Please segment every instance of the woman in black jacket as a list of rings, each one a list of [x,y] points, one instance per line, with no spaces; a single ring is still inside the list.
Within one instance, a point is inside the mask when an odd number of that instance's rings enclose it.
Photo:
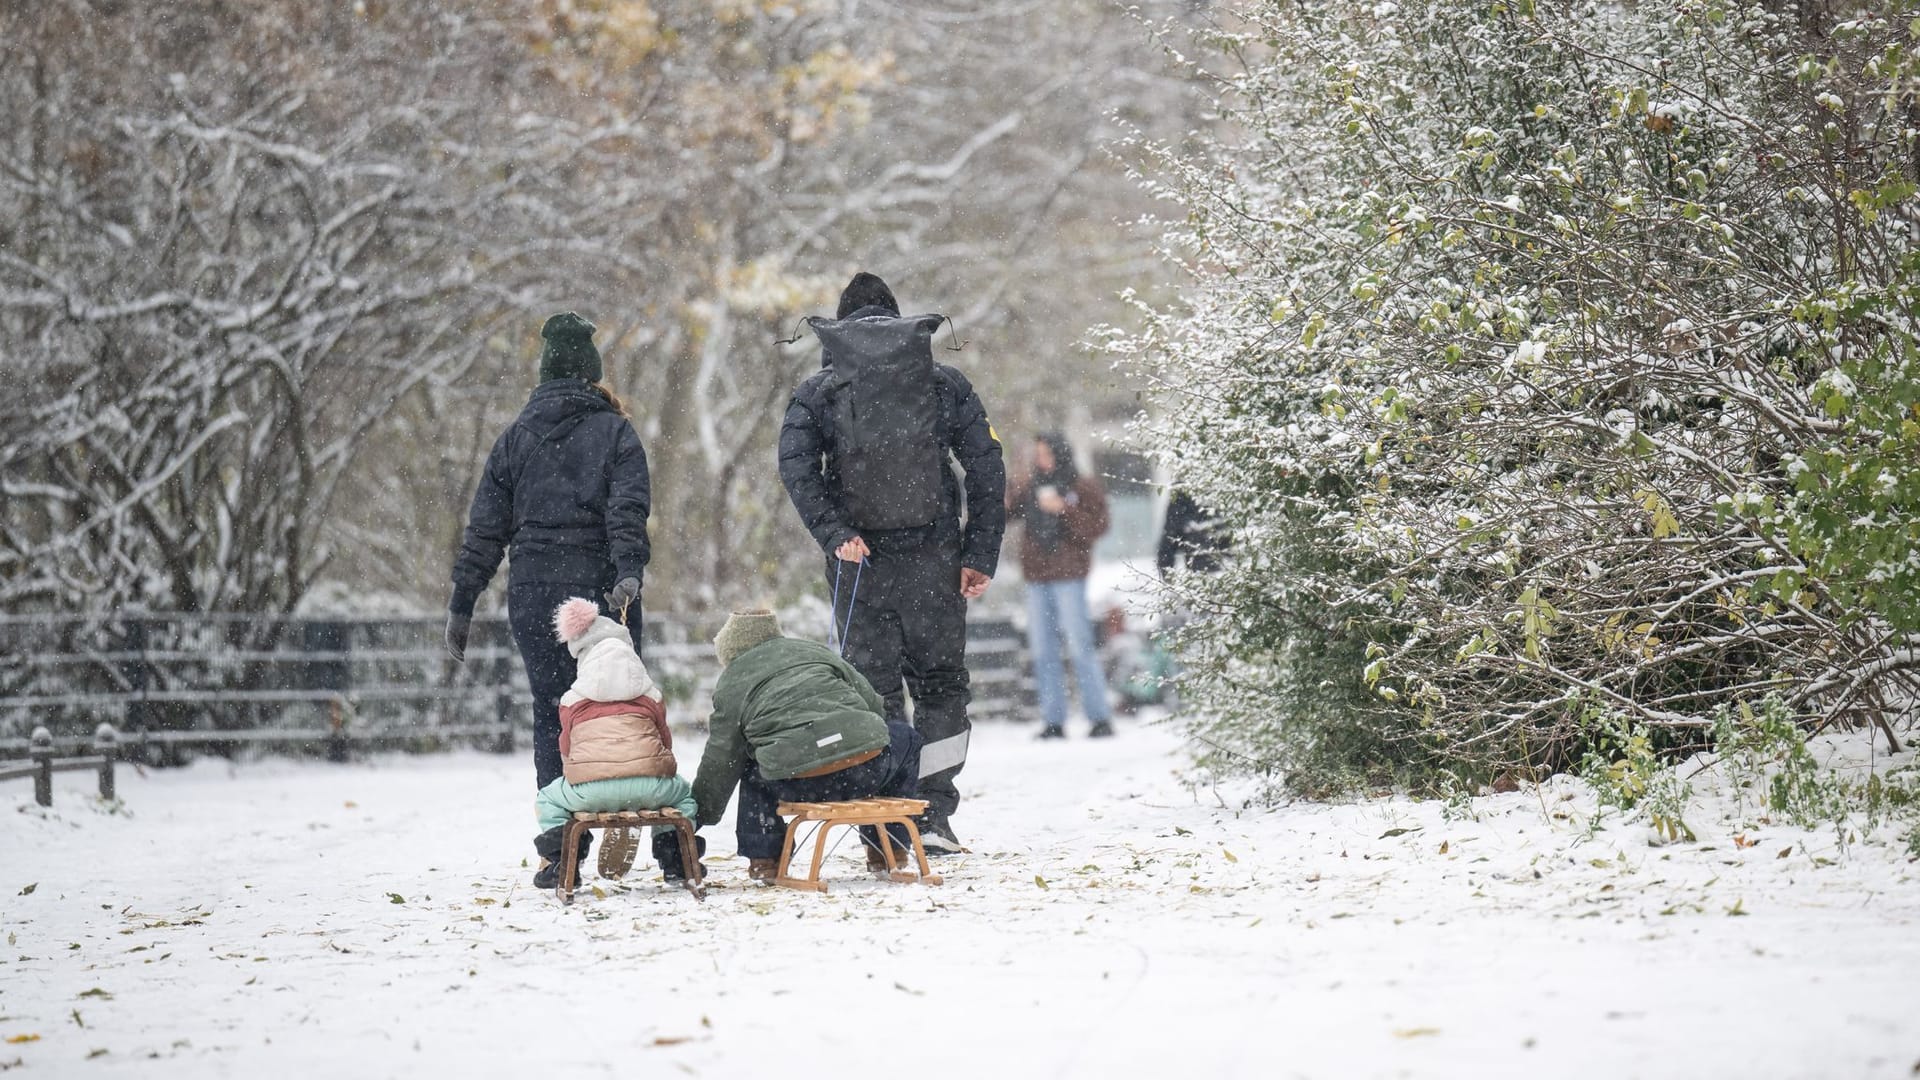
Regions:
[[[568,597],[604,597],[607,613],[639,628],[641,581],[650,553],[646,527],[651,505],[647,459],[621,400],[606,385],[590,322],[571,312],[550,317],[543,326],[540,382],[522,413],[494,445],[475,492],[461,548],[454,565],[446,647],[456,660],[463,660],[473,609],[509,548],[508,611],[512,634],[524,660],[533,697],[536,787],[543,787],[561,774],[559,702],[575,678],[575,661],[553,632],[554,610]]]

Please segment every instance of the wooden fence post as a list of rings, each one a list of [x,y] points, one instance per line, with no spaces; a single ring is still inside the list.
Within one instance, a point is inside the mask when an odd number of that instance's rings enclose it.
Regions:
[[[34,780],[36,802],[43,807],[50,807],[52,803],[53,750],[52,735],[45,726],[35,728],[30,738],[30,755],[35,767]]]
[[[109,802],[116,798],[115,771],[117,752],[117,733],[110,723],[102,722],[96,729],[94,740],[94,751],[101,759],[98,781],[99,798]]]

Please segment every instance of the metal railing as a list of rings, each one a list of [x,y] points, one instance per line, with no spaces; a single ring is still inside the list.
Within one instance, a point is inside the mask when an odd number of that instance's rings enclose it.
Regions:
[[[98,797],[108,803],[116,799],[115,766],[117,755],[117,735],[112,726],[102,723],[94,734],[93,756],[64,759],[55,758],[53,736],[45,727],[37,728],[30,738],[30,765],[0,768],[0,782],[17,779],[33,778],[36,804],[50,808],[53,800],[53,775],[60,772],[87,771],[97,772]]]
[[[341,618],[132,613],[110,616],[0,615],[0,760],[31,751],[30,731],[45,727],[55,747],[86,748],[104,723],[116,728],[121,756],[146,763],[177,763],[190,747],[230,756],[244,746],[344,758],[356,748],[436,749],[473,742],[505,753],[532,727],[524,672],[503,618],[475,619],[465,665],[453,662],[442,649],[443,622],[439,617]],[[717,622],[649,615],[640,629],[641,650],[676,723],[702,723],[718,666],[709,640]],[[974,691],[973,716],[987,720],[1015,716],[1032,700],[1025,637],[1007,618],[978,618],[969,623],[968,657]]]

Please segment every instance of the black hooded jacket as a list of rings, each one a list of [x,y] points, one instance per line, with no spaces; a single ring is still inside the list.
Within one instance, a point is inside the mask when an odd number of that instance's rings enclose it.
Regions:
[[[831,358],[823,355],[822,368],[795,389],[783,422],[778,451],[780,476],[805,526],[828,555],[858,534],[877,552],[904,552],[939,538],[960,533],[961,565],[992,577],[996,571],[1007,518],[1004,505],[1006,475],[1000,445],[978,396],[963,373],[945,364],[934,365],[942,441],[964,472],[964,492],[950,469],[942,471],[946,513],[930,526],[878,532],[856,530],[848,522],[839,492],[840,484],[834,453]],[[879,304],[848,313],[847,318],[898,314]]]
[[[497,569],[502,556],[511,546],[510,583],[553,582],[602,589],[625,577],[642,578],[651,553],[645,524],[650,512],[650,481],[645,454],[633,428],[602,395],[580,379],[556,379],[538,385],[516,422],[495,442],[476,490],[461,548],[454,565],[452,612],[468,616]]]
[[[1226,545],[1215,529],[1211,514],[1197,504],[1185,490],[1175,490],[1171,495],[1159,539],[1156,562],[1159,572],[1164,575],[1175,567],[1179,558],[1185,556],[1187,569],[1197,573],[1210,573],[1217,569]]]

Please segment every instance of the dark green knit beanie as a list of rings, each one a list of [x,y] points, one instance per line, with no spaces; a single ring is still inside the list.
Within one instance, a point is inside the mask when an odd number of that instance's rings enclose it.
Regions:
[[[591,339],[597,327],[572,311],[551,316],[542,327],[543,348],[540,367],[540,382],[569,378],[583,379],[589,382],[600,382],[603,377],[601,358]]]

